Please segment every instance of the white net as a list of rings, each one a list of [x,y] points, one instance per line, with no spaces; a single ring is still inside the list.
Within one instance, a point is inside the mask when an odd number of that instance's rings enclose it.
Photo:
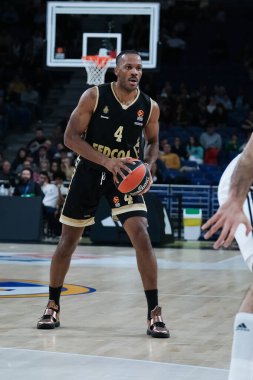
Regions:
[[[105,74],[109,65],[111,58],[106,56],[105,57],[99,56],[84,56],[86,57],[82,57],[82,61],[85,67],[87,75],[87,84],[92,85],[96,85],[103,84],[105,79]]]

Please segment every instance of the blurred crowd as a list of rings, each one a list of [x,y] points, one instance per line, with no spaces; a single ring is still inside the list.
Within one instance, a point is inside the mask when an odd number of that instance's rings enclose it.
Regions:
[[[156,98],[161,110],[160,123],[160,148],[159,159],[154,170],[157,174],[157,182],[162,183],[177,183],[207,185],[217,185],[223,170],[232,159],[242,151],[253,129],[253,110],[250,95],[242,91],[235,96],[230,96],[225,87],[216,85],[211,88],[203,86],[190,92],[183,82],[176,92],[170,82],[166,82]]]
[[[46,2],[29,0],[24,2],[18,1],[2,1],[0,13],[0,137],[2,141],[9,133],[16,132],[25,132],[29,130],[35,121],[42,121],[42,106],[47,96],[52,80],[50,72],[44,69],[44,63],[43,52],[45,41],[46,9]]]
[[[72,152],[65,148],[63,141],[63,127],[59,123],[54,130],[52,136],[45,136],[44,131],[42,127],[37,127],[34,137],[26,146],[20,148],[12,162],[0,156],[0,195],[5,196],[17,196],[24,197],[41,196],[42,200],[44,219],[44,224],[45,235],[49,237],[59,236],[61,231],[58,221],[58,217],[62,207],[74,169],[75,156]]]

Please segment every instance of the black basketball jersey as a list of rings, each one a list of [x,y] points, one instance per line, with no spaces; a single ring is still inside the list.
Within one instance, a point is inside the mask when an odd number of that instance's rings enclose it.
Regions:
[[[142,144],[142,132],[150,117],[152,106],[152,102],[151,98],[139,90],[136,98],[131,104],[126,107],[120,103],[115,94],[112,83],[98,85],[98,95],[97,104],[88,126],[85,138],[86,142],[90,144],[94,149],[109,157],[118,157],[116,158],[131,157],[138,158],[142,156],[141,152]]]

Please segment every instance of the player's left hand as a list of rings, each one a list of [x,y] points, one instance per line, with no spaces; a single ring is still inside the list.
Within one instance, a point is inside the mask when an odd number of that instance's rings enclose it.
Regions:
[[[203,237],[208,240],[211,237],[217,232],[221,230],[220,236],[214,244],[213,247],[217,249],[223,246],[226,248],[230,246],[234,238],[236,231],[238,227],[241,223],[245,225],[246,229],[246,236],[252,231],[252,227],[248,219],[241,208],[236,202],[226,201],[218,210],[207,222],[202,225],[202,230],[208,230]]]

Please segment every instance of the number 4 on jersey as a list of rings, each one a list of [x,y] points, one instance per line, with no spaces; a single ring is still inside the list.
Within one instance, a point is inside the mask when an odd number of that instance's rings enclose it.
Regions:
[[[116,131],[114,134],[114,137],[116,137],[116,142],[121,142],[122,140],[123,130],[123,126],[120,126]]]

